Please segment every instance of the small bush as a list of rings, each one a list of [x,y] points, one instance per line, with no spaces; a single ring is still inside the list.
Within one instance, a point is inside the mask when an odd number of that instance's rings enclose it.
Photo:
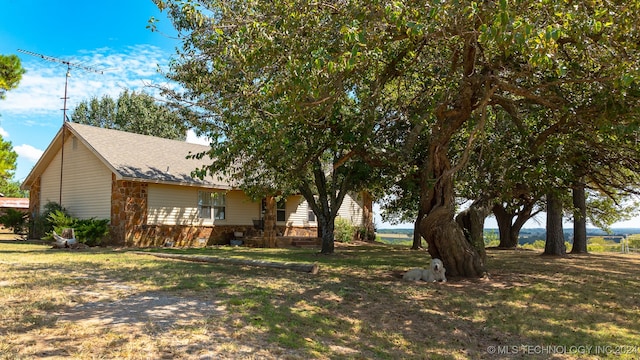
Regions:
[[[0,223],[6,227],[12,229],[15,234],[19,234],[24,233],[26,224],[26,214],[23,212],[14,209],[8,208],[4,215],[0,216]]]
[[[51,235],[50,235],[53,230],[53,224],[50,215],[55,212],[59,211],[65,214],[68,214],[65,208],[64,208],[59,204],[51,201],[45,204],[43,213],[32,218],[31,218],[29,223],[30,235],[33,238],[51,239]]]
[[[100,245],[103,239],[109,233],[109,220],[105,219],[98,220],[93,218],[89,219],[76,219],[57,209],[48,216],[53,226],[53,230],[60,235],[65,229],[70,228],[74,229],[75,236],[78,241],[89,246],[96,246]]]
[[[376,240],[376,235],[375,230],[365,226],[359,226],[357,229],[357,233],[359,237],[359,240],[370,242],[372,242]]]
[[[530,243],[522,245],[522,248],[527,249],[536,249],[534,250],[544,249],[545,247],[546,242],[543,240],[537,240],[532,243]]]
[[[348,220],[340,217],[335,218],[334,236],[334,240],[338,242],[342,242],[347,243],[352,241],[354,237],[356,229]]]
[[[79,241],[89,246],[96,246],[100,245],[104,237],[108,234],[109,230],[109,220],[105,219],[95,219],[91,218],[93,219],[77,220],[74,226],[76,235]]]

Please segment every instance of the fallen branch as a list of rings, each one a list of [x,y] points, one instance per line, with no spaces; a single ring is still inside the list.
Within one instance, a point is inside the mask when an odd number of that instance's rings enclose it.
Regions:
[[[252,266],[265,267],[298,271],[311,273],[312,274],[317,274],[319,270],[319,267],[317,263],[310,264],[304,263],[280,262],[253,260],[226,258],[222,258],[210,256],[175,254],[161,253],[139,252],[134,252],[134,254],[155,256],[156,257],[173,259],[196,262],[217,263]]]

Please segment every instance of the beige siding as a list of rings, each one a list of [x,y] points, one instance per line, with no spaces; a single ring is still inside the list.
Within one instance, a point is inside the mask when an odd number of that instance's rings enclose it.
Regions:
[[[109,219],[111,215],[111,189],[112,181],[111,172],[92,152],[79,141],[73,137],[66,138],[64,149],[63,168],[62,206],[66,208],[72,216],[84,219],[94,217],[98,219]],[[43,173],[42,180],[41,211],[45,210],[44,206],[48,201],[60,202],[60,165],[62,157],[62,152],[58,152],[54,159]]]
[[[289,226],[315,226],[318,224],[315,222],[308,222],[308,212],[310,209],[308,202],[300,194],[295,196],[290,196],[286,201],[286,214],[287,222],[279,222],[279,224],[285,224]]]
[[[45,210],[45,205],[50,202],[60,203],[59,189],[60,177],[60,152],[59,152],[44,171],[41,176],[40,212],[42,214]]]
[[[363,221],[363,200],[360,194],[353,193],[349,193],[345,198],[338,212],[338,216],[346,219],[350,221],[353,225],[358,226],[362,225]]]
[[[254,220],[260,219],[261,215],[261,202],[254,202],[241,191],[239,190],[232,191],[228,191],[226,197],[226,202],[227,224],[232,225],[252,225]]]
[[[189,225],[193,226],[202,225],[253,225],[252,220],[260,217],[259,203],[252,202],[240,191],[220,191],[226,194],[226,204],[225,215],[226,219],[222,220],[208,219],[200,219],[198,213],[198,190],[211,191],[210,189],[202,189],[191,187],[155,184],[150,184],[148,190],[148,212],[147,223],[151,225]]]
[[[292,196],[287,199],[286,206],[287,225],[292,226],[317,226],[317,221],[309,222],[308,219],[308,211],[311,209],[308,203],[301,195],[297,196]],[[363,219],[363,212],[362,197],[358,194],[349,193],[345,198],[338,212],[338,216],[349,220],[353,225],[358,226],[362,225]]]

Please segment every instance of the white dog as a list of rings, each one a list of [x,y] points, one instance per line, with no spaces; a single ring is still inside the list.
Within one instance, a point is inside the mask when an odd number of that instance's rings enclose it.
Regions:
[[[445,282],[447,281],[445,274],[446,270],[444,267],[443,263],[440,259],[434,258],[436,259],[432,259],[430,269],[424,270],[422,280],[429,282],[434,282],[438,281]]]
[[[447,281],[445,275],[446,271],[441,260],[439,259],[432,259],[430,269],[415,268],[408,271],[403,275],[403,280],[411,281],[415,281],[422,280],[428,282],[433,282],[440,281],[445,282]]]
[[[415,268],[406,272],[403,276],[403,280],[412,281],[417,281],[422,279],[424,274],[428,271],[427,270],[419,268]]]

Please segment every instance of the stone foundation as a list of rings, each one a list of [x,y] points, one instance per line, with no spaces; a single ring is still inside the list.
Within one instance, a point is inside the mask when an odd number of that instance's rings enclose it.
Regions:
[[[264,247],[263,232],[256,229],[251,225],[244,226],[240,225],[234,226],[204,226],[200,227],[179,225],[140,225],[130,233],[123,245],[130,247],[160,247],[169,245],[175,247],[200,247],[218,245],[228,245],[232,239],[242,239],[245,245],[259,247]],[[275,247],[301,247],[305,245],[314,246],[317,232],[315,228],[298,228],[281,226],[277,228],[278,235],[276,239]],[[242,232],[242,237],[234,236],[237,232]],[[313,244],[307,244],[302,240],[311,240]],[[279,234],[287,234],[283,236]]]
[[[29,210],[30,220],[36,219],[36,217],[40,215],[41,183],[41,177],[39,177],[34,182],[29,189]],[[42,233],[41,229],[31,226],[29,228],[29,238],[33,239],[38,238],[38,239],[45,235]]]
[[[234,232],[242,232],[243,236],[249,233],[253,230],[253,226],[208,226],[199,227],[179,225],[174,226],[168,225],[144,225],[139,227],[125,244],[126,246],[135,247],[156,247],[170,245],[176,247],[201,247],[215,245],[229,244],[231,239],[234,239]]]
[[[146,223],[147,216],[148,184],[143,182],[119,180],[113,174],[112,179],[111,216],[110,240],[105,244],[110,245],[122,245],[130,247],[157,247],[169,245],[177,247],[201,247],[205,246],[229,244],[234,237],[234,232],[242,232],[244,237],[263,237],[267,234],[251,225],[196,226],[178,225],[151,225]],[[274,234],[277,237],[317,237],[317,229],[313,227],[302,227],[276,226]]]

